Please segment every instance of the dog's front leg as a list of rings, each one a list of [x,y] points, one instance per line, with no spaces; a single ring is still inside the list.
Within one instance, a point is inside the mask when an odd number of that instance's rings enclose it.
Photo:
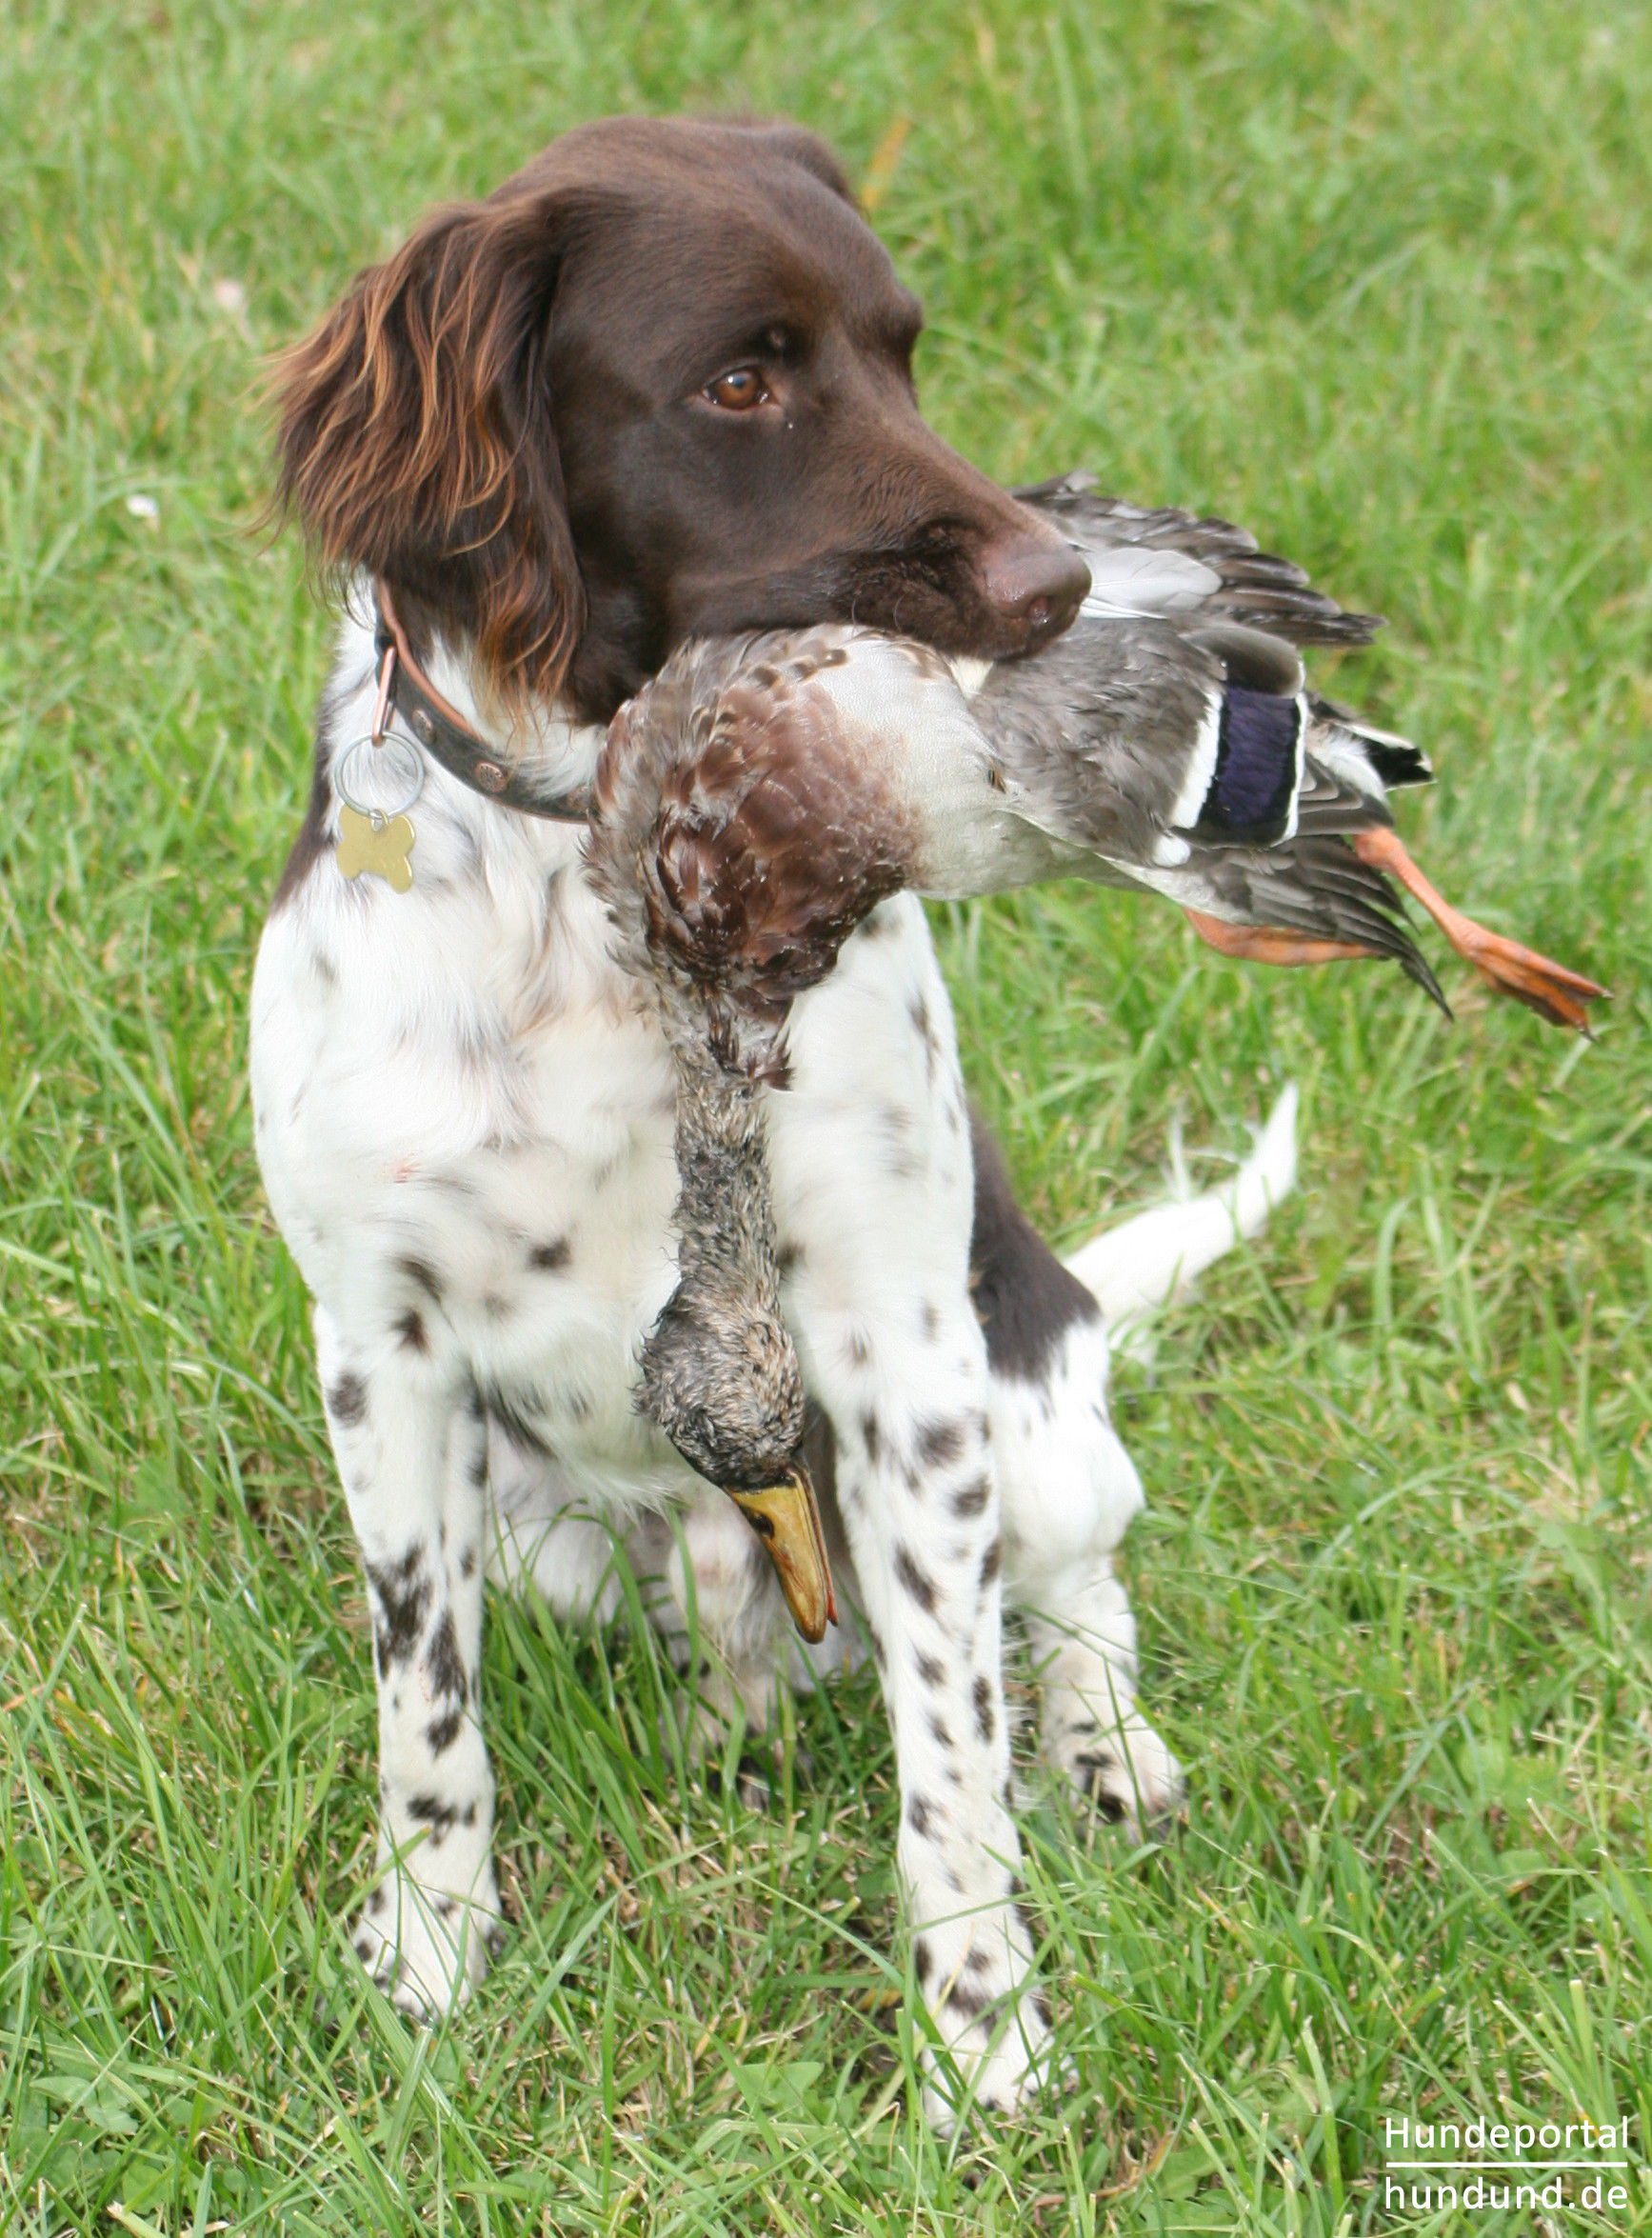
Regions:
[[[931,1342],[904,1345],[892,1326],[852,1319],[811,1349],[837,1442],[837,1492],[894,1738],[901,1804],[897,1857],[913,1929],[914,1968],[941,2042],[982,2105],[1005,2112],[1018,2097],[1045,2032],[1036,1996],[1020,1997],[1031,1952],[1015,1902],[1019,1842],[1009,1805],[1009,1739],[1002,1688],[1001,1584],[1003,1539],[983,1397],[984,1369],[977,1328],[960,1314],[940,1312]],[[929,2061],[933,2081],[946,2098],[945,2061]],[[855,1369],[861,1340],[876,1363]],[[834,1349],[843,1367],[824,1365]]]
[[[434,2018],[463,1997],[486,1970],[488,1939],[499,1918],[491,1857],[493,1785],[479,1724],[479,1695],[487,1463],[486,1425],[457,1362],[445,1354],[430,1317],[409,1307],[388,1341],[352,1342],[323,1308],[316,1314],[318,1360],[332,1443],[363,1559],[373,1629],[380,1745],[380,1872],[353,1933],[354,1948],[382,1988],[413,2018]]]
[[[1035,1995],[1024,1994],[1030,1943],[1015,1903],[1019,1843],[1009,1806],[1009,1742],[1002,1688],[1000,1515],[988,1427],[986,1353],[968,1289],[971,1159],[947,1002],[915,904],[887,904],[846,948],[837,976],[797,1007],[792,1032],[792,1087],[770,1101],[769,1141],[778,1219],[789,1269],[785,1301],[811,1389],[829,1416],[835,1438],[837,1493],[891,1723],[900,1788],[899,1868],[913,1928],[915,1967],[933,2024],[932,2108],[945,2120],[953,2068],[981,2104],[1006,2111],[1036,2069],[1046,2028]]]

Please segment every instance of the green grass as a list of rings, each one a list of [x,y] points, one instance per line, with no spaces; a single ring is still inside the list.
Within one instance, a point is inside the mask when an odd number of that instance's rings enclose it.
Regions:
[[[19,4],[0,27],[0,2227],[23,2232],[1004,2232],[1530,2228],[1526,2216],[1403,2217],[1383,2208],[1383,2117],[1636,2118],[1630,2209],[1591,2227],[1648,2227],[1652,1883],[1648,1879],[1648,840],[1652,18],[1613,0],[1193,0],[647,6],[636,0]],[[242,1073],[247,979],[262,907],[297,815],[325,636],[294,550],[248,534],[268,479],[255,368],[435,197],[487,188],[560,127],[615,108],[783,109],[834,136],[858,174],[911,122],[877,219],[932,313],[922,375],[937,424],[1005,478],[1091,462],[1113,488],[1235,514],[1394,627],[1336,686],[1435,749],[1443,783],[1405,821],[1453,896],[1619,990],[1597,1049],[1466,991],[1451,1029],[1394,973],[1261,974],[1198,952],[1169,911],[1060,889],[944,921],[971,1071],[1045,1226],[1063,1238],[1152,1189],[1168,1119],[1227,1147],[1284,1077],[1306,1084],[1305,1195],[1165,1328],[1156,1381],[1122,1374],[1120,1407],[1152,1502],[1129,1547],[1153,1710],[1192,1769],[1187,1830],[1147,1856],[1086,1833],[1035,1788],[1028,1883],[1075,2087],[1019,2128],[948,2149],[909,2110],[913,2041],[891,1949],[889,1752],[865,1687],[799,1711],[812,1768],[755,1817],[661,1753],[658,1666],[642,1639],[559,1636],[530,1609],[495,1612],[487,1676],[512,1931],[487,1990],[445,2036],[412,2033],[362,1988],[334,1921],[369,1868],[371,1702],[361,1604],[309,1368],[303,1295],[260,1204]]]

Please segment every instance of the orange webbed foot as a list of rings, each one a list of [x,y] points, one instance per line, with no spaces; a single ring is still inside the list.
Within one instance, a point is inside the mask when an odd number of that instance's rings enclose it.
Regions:
[[[1608,989],[1509,938],[1491,932],[1445,901],[1410,856],[1397,833],[1388,828],[1359,832],[1349,843],[1360,859],[1391,874],[1437,922],[1452,947],[1493,987],[1515,997],[1551,1023],[1589,1033],[1588,1005],[1610,998]]]

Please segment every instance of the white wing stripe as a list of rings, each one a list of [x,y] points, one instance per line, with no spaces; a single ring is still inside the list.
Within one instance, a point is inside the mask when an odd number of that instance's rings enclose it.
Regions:
[[[1215,775],[1220,740],[1223,696],[1220,690],[1210,693],[1186,773],[1167,818],[1168,823],[1176,829],[1189,829],[1196,824]]]

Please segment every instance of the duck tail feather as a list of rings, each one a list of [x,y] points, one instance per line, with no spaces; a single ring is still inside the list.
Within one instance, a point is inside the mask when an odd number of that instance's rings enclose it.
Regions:
[[[1332,733],[1344,730],[1384,789],[1391,789],[1433,783],[1434,773],[1429,756],[1409,738],[1379,728],[1338,702],[1314,693],[1310,697],[1310,712],[1315,722]]]

